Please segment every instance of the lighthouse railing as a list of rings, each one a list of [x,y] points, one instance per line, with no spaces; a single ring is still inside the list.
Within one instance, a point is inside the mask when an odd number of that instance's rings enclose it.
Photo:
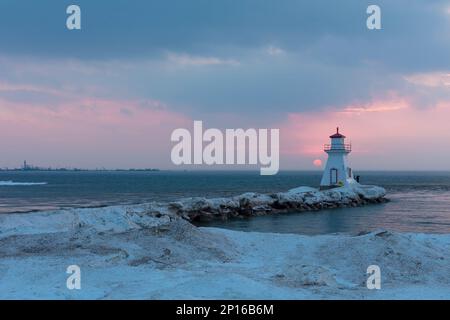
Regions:
[[[335,145],[329,144],[325,144],[324,147],[324,151],[329,151],[333,150],[338,151],[342,151],[351,152],[352,149],[351,144],[333,144]]]

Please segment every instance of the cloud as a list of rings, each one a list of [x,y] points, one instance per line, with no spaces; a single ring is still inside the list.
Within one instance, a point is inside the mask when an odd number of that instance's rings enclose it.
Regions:
[[[60,90],[70,86],[77,95],[92,95],[98,92],[113,99],[153,99],[164,101],[177,111],[190,113],[194,116],[227,111],[270,118],[290,112],[338,108],[382,97],[391,89],[413,97],[427,107],[446,96],[446,92],[438,92],[425,88],[415,88],[419,80],[413,76],[450,70],[450,38],[441,31],[450,28],[450,22],[445,12],[449,5],[445,0],[422,1],[418,0],[378,1],[382,11],[383,32],[374,33],[366,28],[366,9],[370,1],[350,0],[337,4],[324,0],[305,2],[295,0],[277,1],[244,0],[231,2],[224,0],[211,1],[201,0],[189,3],[183,0],[153,1],[138,0],[130,2],[120,0],[110,1],[106,7],[101,3],[83,0],[78,3],[82,9],[83,25],[81,32],[71,32],[65,29],[64,20],[66,3],[54,0],[43,0],[36,3],[19,0],[0,4],[0,38],[9,45],[0,47],[0,81],[45,85]],[[23,95],[22,99],[33,100],[35,94]],[[46,100],[41,91],[37,99]]]
[[[272,56],[276,56],[284,54],[285,52],[284,50],[278,47],[274,46],[268,46],[266,50],[267,54],[271,55]]]
[[[216,57],[212,57],[192,56],[187,54],[183,54],[169,53],[167,57],[168,57],[169,63],[172,63],[184,66],[205,66],[224,65],[228,65],[235,66],[240,65],[238,61],[231,59],[223,59]]]
[[[441,35],[443,30],[447,30],[450,22],[446,13],[449,3],[445,0],[423,1],[419,0],[377,1],[382,10],[383,32],[375,34],[366,29],[366,8],[372,1],[351,0],[337,3],[327,0],[308,1],[284,0],[282,4],[275,0],[262,1],[254,0],[229,1],[225,0],[199,0],[192,2],[181,0],[154,1],[140,0],[129,1],[121,0],[108,1],[108,6],[101,2],[82,0],[76,1],[82,10],[82,31],[70,32],[65,27],[66,7],[72,2],[56,0],[42,0],[35,2],[18,0],[0,2],[0,38],[9,46],[2,46],[0,53],[39,57],[92,59],[93,60],[156,57],[165,52],[184,52],[188,54],[223,58],[222,53],[233,48],[250,49],[259,48],[271,43],[288,52],[309,53],[320,59],[334,60],[343,58],[356,64],[369,60],[382,61],[391,67],[400,68],[421,68],[433,66],[441,68],[448,65],[449,38]]]
[[[341,113],[353,113],[357,114],[364,113],[372,113],[389,112],[409,108],[408,102],[404,100],[393,100],[391,101],[386,101],[382,103],[372,103],[365,105],[356,105],[348,106],[344,107]]]
[[[429,87],[450,87],[450,73],[438,72],[433,72],[431,73],[426,73],[410,75],[405,77],[406,81],[416,85],[424,86]]]

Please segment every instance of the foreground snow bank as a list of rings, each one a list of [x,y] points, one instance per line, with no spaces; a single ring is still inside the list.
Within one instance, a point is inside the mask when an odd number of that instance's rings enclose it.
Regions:
[[[22,215],[0,216],[0,298],[111,299],[285,299],[334,298],[382,299],[437,298],[448,299],[450,295],[450,258],[448,254],[450,247],[450,235],[405,234],[382,231],[352,235],[307,236],[263,233],[249,233],[210,228],[197,228],[175,214],[168,212],[164,214],[149,205],[141,206],[70,210]],[[81,290],[66,289],[67,267],[74,264],[81,268]],[[368,265],[378,265],[381,269],[381,290],[368,290],[366,286]]]
[[[28,214],[10,214],[0,215],[0,238],[12,235],[25,235],[55,233],[73,232],[85,228],[91,229],[95,232],[121,232],[134,230],[143,228],[160,228],[169,224],[174,217],[165,207],[159,207],[154,202],[153,204],[130,206],[115,206],[104,208],[74,209],[32,213]]]

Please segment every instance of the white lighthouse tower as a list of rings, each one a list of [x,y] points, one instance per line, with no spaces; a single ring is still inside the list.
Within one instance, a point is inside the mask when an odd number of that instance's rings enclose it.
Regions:
[[[347,186],[350,184],[357,183],[354,179],[352,169],[348,165],[347,160],[347,156],[351,151],[351,145],[345,143],[345,136],[339,133],[339,128],[337,128],[336,133],[330,136],[331,140],[331,144],[324,145],[324,150],[328,155],[328,159],[322,178],[320,185],[320,189],[325,189],[342,186]]]

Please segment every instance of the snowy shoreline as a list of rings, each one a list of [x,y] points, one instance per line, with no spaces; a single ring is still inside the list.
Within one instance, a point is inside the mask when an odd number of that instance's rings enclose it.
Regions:
[[[91,209],[75,209],[27,214],[0,215],[0,298],[7,299],[116,299],[339,299],[407,299],[424,298],[448,299],[450,295],[450,258],[448,254],[450,247],[450,235],[419,234],[379,231],[354,235],[333,235],[307,236],[288,234],[241,232],[212,228],[198,228],[165,207],[157,209],[156,203],[136,206],[121,206]],[[368,265],[380,265],[382,277],[382,290],[366,289],[367,269]],[[74,264],[81,268],[81,290],[66,289],[67,267]]]

